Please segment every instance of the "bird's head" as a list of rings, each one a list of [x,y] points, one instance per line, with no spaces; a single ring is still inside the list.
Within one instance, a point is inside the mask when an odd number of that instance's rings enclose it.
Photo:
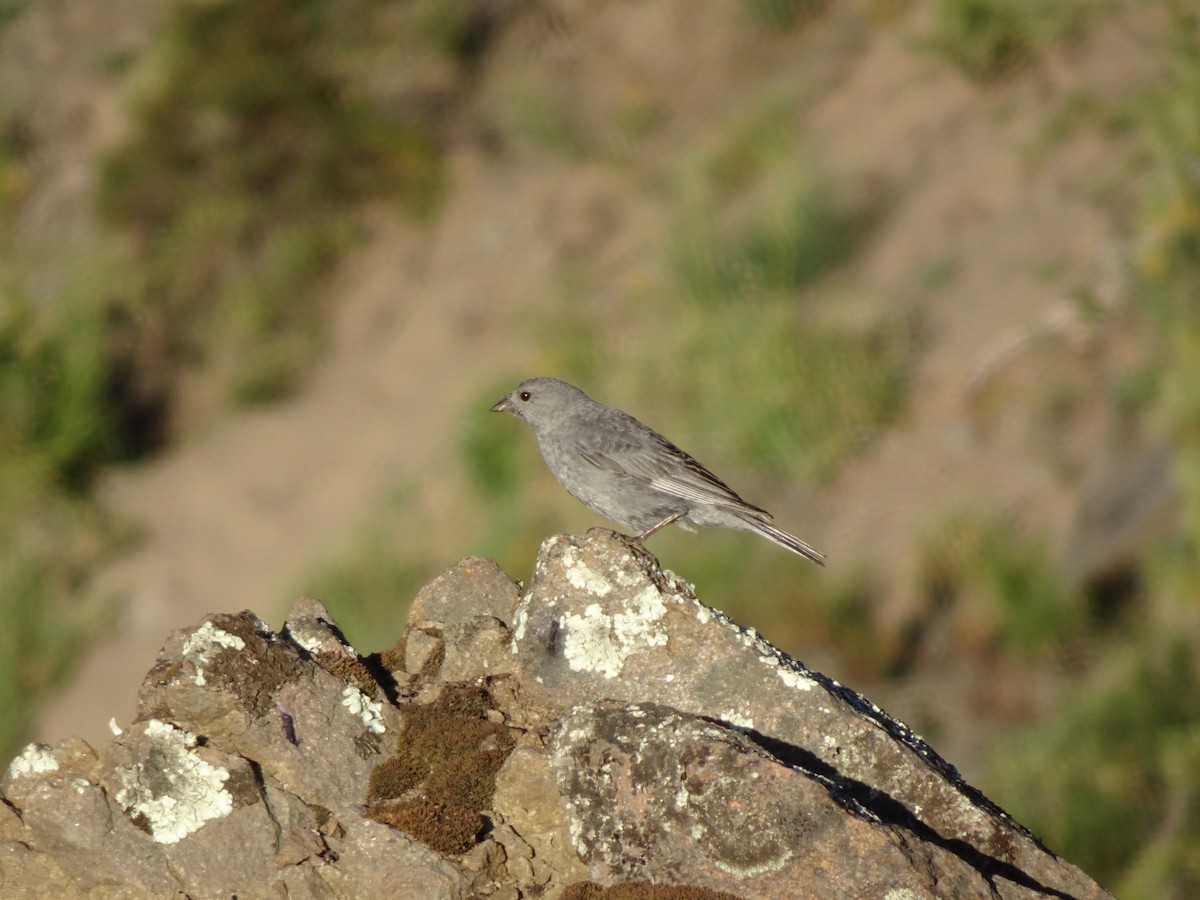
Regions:
[[[522,419],[535,428],[551,425],[568,417],[578,411],[580,404],[591,402],[586,394],[568,383],[552,378],[540,377],[523,381],[490,408],[494,412],[506,412]]]

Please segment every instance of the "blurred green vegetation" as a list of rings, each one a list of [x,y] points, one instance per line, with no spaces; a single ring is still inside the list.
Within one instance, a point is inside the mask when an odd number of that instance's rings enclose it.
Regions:
[[[582,110],[573,106],[562,85],[549,84],[523,72],[508,77],[500,89],[502,96],[497,115],[509,137],[516,138],[566,161],[577,161],[589,155],[595,149],[582,116]]]
[[[1036,61],[1048,45],[1079,32],[1084,26],[1088,15],[1096,12],[1101,3],[1091,0],[941,0],[936,11],[932,47],[973,80],[987,82],[1011,74]]]
[[[818,15],[825,10],[829,0],[742,0],[742,6],[752,21],[764,26],[780,29],[790,27]]]
[[[123,286],[122,302],[138,317],[152,319],[139,330],[161,333],[173,359],[199,353],[227,366],[232,397],[244,403],[271,400],[292,389],[320,345],[322,314],[314,287],[354,237],[355,219],[349,213],[371,199],[399,198],[412,214],[427,215],[435,205],[442,183],[440,160],[431,133],[418,122],[397,120],[372,106],[329,60],[337,49],[331,0],[220,0],[177,7],[138,79],[136,134],[103,162],[98,203],[106,218],[132,236],[132,268]]]
[[[105,311],[90,304],[76,291],[65,292],[54,307],[33,303],[20,285],[4,285],[3,303],[0,307],[0,444],[7,460],[26,459],[40,481],[68,491],[84,487],[97,466],[116,457],[118,438],[105,403],[109,377],[109,361],[103,341]]]
[[[907,372],[912,350],[911,330],[904,314],[870,310],[844,321],[811,298],[776,296],[715,309],[702,315],[682,314],[670,344],[674,358],[696,360],[698,364],[659,373],[659,386],[687,404],[695,437],[688,440],[689,446],[706,446],[705,454],[782,482],[818,484],[829,479],[846,460],[860,450],[903,410],[907,392]]]
[[[5,622],[0,637],[0,755],[11,756],[25,737],[40,700],[73,669],[82,648],[99,632],[106,617],[113,613],[112,603],[97,603],[85,608],[75,601],[76,591],[99,562],[117,545],[118,532],[96,507],[52,487],[34,459],[7,463],[0,474],[0,526],[6,537],[0,548],[0,612]]]
[[[222,383],[233,402],[272,400],[295,386],[320,350],[324,315],[316,290],[322,276],[355,239],[364,205],[386,203],[419,220],[433,213],[443,186],[440,152],[428,127],[417,118],[384,111],[353,64],[357,41],[394,6],[320,0],[218,1],[174,6],[145,54],[123,52],[96,63],[102,77],[127,79],[133,86],[133,133],[100,162],[96,198],[103,226],[94,236],[57,240],[47,249],[16,229],[36,176],[36,153],[20,97],[0,94],[0,389],[0,526],[7,535],[0,558],[0,614],[7,624],[0,644],[0,755],[15,752],[40,698],[68,669],[113,609],[93,609],[83,602],[88,574],[130,534],[105,516],[90,496],[94,477],[100,467],[153,452],[169,434],[174,393],[183,374],[200,366]],[[445,54],[456,38],[453,24],[424,30],[431,55]],[[11,24],[26,7],[11,3],[0,12],[0,28]],[[429,18],[430,6],[417,4],[411,14]],[[403,583],[403,571],[387,573],[394,583]]]
[[[676,278],[686,297],[701,305],[736,305],[761,294],[802,290],[851,257],[865,235],[862,220],[834,195],[830,182],[814,169],[754,210],[748,221],[729,226],[729,217],[709,202],[684,211],[675,233],[676,245],[674,255]]]
[[[352,644],[363,654],[382,650],[395,643],[402,631],[410,603],[420,588],[439,573],[427,543],[406,536],[405,521],[412,517],[415,491],[412,486],[402,486],[390,492],[372,519],[331,552],[327,559],[317,561],[294,593],[308,595],[321,600]]]
[[[1195,896],[1200,880],[1197,849],[1200,831],[1200,677],[1193,635],[1171,636],[1143,628],[1121,642],[1104,642],[1103,652],[1111,657],[1102,677],[1081,686],[1078,694],[1048,721],[1002,741],[991,756],[990,780],[1002,787],[1006,807],[1061,855],[1074,862],[1122,898],[1182,898]]]
[[[1134,620],[1120,635],[1093,634],[1096,670],[1075,683],[1077,694],[1052,720],[1033,726],[1003,743],[992,756],[992,790],[1057,852],[1081,866],[1119,896],[1138,900],[1200,896],[1200,664],[1200,377],[1200,41],[1200,13],[1181,3],[1165,5],[1174,17],[1171,43],[1163,54],[1167,73],[1164,85],[1137,99],[1138,132],[1148,150],[1149,176],[1133,240],[1134,292],[1148,349],[1145,362],[1130,374],[1114,401],[1124,412],[1143,416],[1169,436],[1174,453],[1174,482],[1180,496],[1180,512],[1175,529],[1151,548],[1139,574],[1144,582]]]
[[[1081,636],[1087,623],[1083,598],[1071,589],[1049,552],[1049,543],[1044,536],[1023,534],[1016,524],[994,514],[960,512],[949,515],[920,544],[918,577],[921,591],[936,604],[938,617],[948,621],[955,643],[976,652],[998,650],[1021,659],[1060,649]]]
[[[117,458],[123,448],[108,401],[110,378],[103,310],[89,303],[88,287],[100,273],[89,270],[68,275],[55,305],[33,302],[30,288],[13,273],[0,286],[0,533],[0,616],[6,624],[0,631],[0,756],[14,751],[24,736],[39,701],[71,668],[77,653],[95,633],[107,608],[79,604],[75,594],[90,572],[119,545],[124,535],[87,496],[87,488],[98,467]],[[3,234],[0,239],[8,247],[11,235]]]

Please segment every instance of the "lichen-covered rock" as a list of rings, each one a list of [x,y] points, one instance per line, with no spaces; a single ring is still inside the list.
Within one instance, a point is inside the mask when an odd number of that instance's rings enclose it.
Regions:
[[[2,786],[12,817],[0,835],[9,851],[0,850],[0,884],[4,896],[206,897],[255,896],[330,897],[387,896],[397,884],[411,885],[416,897],[462,898],[470,879],[458,868],[406,834],[364,818],[361,807],[371,770],[381,760],[384,743],[397,741],[403,718],[377,684],[362,681],[366,666],[338,662],[360,660],[352,648],[340,647],[335,627],[324,633],[319,622],[333,622],[315,600],[298,603],[291,637],[273,632],[251,614],[210,616],[197,627],[172,634],[138,694],[140,721],[97,754],[80,740],[66,740],[54,748],[32,744],[10,764]],[[344,673],[340,678],[315,660]]]
[[[222,748],[255,761],[284,788],[319,806],[335,810],[361,801],[363,784],[382,757],[384,744],[402,725],[401,715],[377,689],[366,695],[358,678],[339,677],[321,666],[312,646],[304,646],[270,630],[251,613],[212,615],[196,629],[172,634],[143,685],[138,700],[138,717],[166,720]]]
[[[77,738],[25,748],[0,782],[0,893],[5,897],[100,897],[491,898],[621,896],[730,898],[902,896],[1106,898],[1083,873],[1044,850],[1023,829],[968,785],[921,740],[862,697],[805,668],[696,600],[689,586],[611,532],[548,539],[525,595],[491,562],[470,558],[423,589],[393,650],[366,659],[350,646],[319,601],[302,597],[278,634],[251,613],[215,615],[170,636],[139,692],[137,722],[97,752]]]
[[[840,792],[838,784],[782,763],[737,732],[716,723],[653,704],[629,705],[609,701],[573,708],[564,715],[552,741],[551,762],[563,796],[568,798],[569,829],[576,851],[588,864],[592,880],[600,884],[637,880],[684,882],[756,898],[835,897],[982,897],[990,895],[978,872],[956,855],[894,825],[887,824]]]
[[[1101,897],[1107,894],[1081,872],[1048,853],[1027,831],[958,776],[957,772],[910,729],[861,696],[796,661],[696,599],[691,586],[616,535],[596,529],[584,538],[557,535],[544,542],[533,578],[514,618],[513,646],[524,705],[552,720],[573,706],[603,698],[628,703],[654,703],[713,720],[740,731],[781,762],[830,781],[839,792],[885,822],[910,832],[931,845],[958,847],[977,872],[980,891],[1027,897],[1031,888],[1062,891],[1074,897]]]

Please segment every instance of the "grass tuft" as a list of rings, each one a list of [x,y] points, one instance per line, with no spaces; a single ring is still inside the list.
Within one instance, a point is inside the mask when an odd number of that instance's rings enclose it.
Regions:
[[[1047,551],[1045,539],[1022,533],[1013,523],[1001,518],[964,513],[949,516],[925,539],[919,578],[922,592],[938,601],[939,615],[951,616],[958,641],[977,650],[996,648],[1025,658],[1060,649],[1080,635],[1086,625],[1086,611],[1081,597],[1071,589]]]
[[[1189,641],[1142,637],[1119,653],[1119,663],[1106,682],[1086,690],[1053,721],[1004,741],[993,755],[987,786],[1023,822],[1034,825],[1047,844],[1123,897],[1194,896],[1200,889],[1198,800],[1200,793],[1195,774],[1200,763],[1200,673]]]
[[[817,173],[812,173],[768,205],[759,208],[751,218],[736,227],[717,227],[718,211],[702,203],[689,211],[678,228],[673,260],[676,280],[685,296],[700,305],[730,304],[753,300],[765,294],[800,290],[809,286],[852,256],[864,223]]]
[[[980,82],[994,81],[1015,73],[1035,62],[1049,44],[1078,32],[1084,25],[1088,7],[1077,0],[942,0],[936,11],[932,44],[935,50],[973,80]]]

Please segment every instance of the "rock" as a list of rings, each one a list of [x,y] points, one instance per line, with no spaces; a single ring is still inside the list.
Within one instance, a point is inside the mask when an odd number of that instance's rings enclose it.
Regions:
[[[463,623],[476,616],[489,616],[506,624],[510,624],[520,599],[519,587],[494,561],[472,556],[452,567],[419,591],[412,604],[409,614],[409,621],[431,621],[445,624],[454,622]]]
[[[571,882],[588,878],[588,869],[571,844],[568,812],[546,752],[540,741],[530,741],[514,750],[497,776],[497,785],[493,803],[506,822],[495,829],[495,839],[504,846],[509,859],[509,870],[521,884],[537,888],[553,882]]]
[[[138,696],[138,719],[159,718],[204,738],[209,742],[258,763],[266,775],[308,802],[336,811],[362,801],[362,786],[382,757],[384,741],[402,727],[400,712],[382,699],[382,692],[373,684],[370,696],[364,692],[359,670],[351,665],[348,676],[339,677],[322,667],[308,649],[271,631],[249,611],[239,615],[214,614],[196,629],[173,633]]]
[[[1046,852],[1029,833],[959,777],[956,771],[908,728],[856,693],[807,668],[697,600],[688,584],[606,532],[592,532],[584,540],[561,535],[544,543],[530,586],[516,613],[513,644],[524,702],[552,720],[571,707],[601,697],[632,703],[652,702],[709,719],[741,731],[783,763],[837,783],[840,791],[884,821],[923,835],[932,843],[972,848],[983,890],[994,872],[1005,872],[1008,881],[1066,891],[1073,896],[1093,896],[1075,885],[1082,875]]]
[[[491,560],[469,558],[448,570],[419,592],[409,611],[409,627],[405,642],[406,671],[414,675],[437,672],[440,681],[464,681],[478,676],[507,674],[512,670],[508,628],[520,599],[517,585]]]
[[[567,798],[575,850],[588,864],[592,881],[609,885],[629,880],[691,883],[754,898],[932,896],[969,897],[990,895],[976,870],[953,853],[895,825],[887,824],[841,791],[839,784],[784,764],[732,729],[654,704],[630,705],[608,701],[574,708],[561,718],[550,756],[561,794]]]
[[[853,692],[806,668],[696,600],[690,586],[608,531],[547,540],[525,595],[492,562],[470,558],[421,591],[397,651],[364,660],[318,601],[302,597],[278,634],[250,613],[214,615],[169,637],[139,693],[137,723],[98,752],[77,739],[29,747],[11,763],[0,787],[0,881],[5,897],[275,896],[326,898],[403,895],[422,898],[647,896],[773,898],[804,896],[1107,897],[1085,874],[1053,856],[902,724]]]

